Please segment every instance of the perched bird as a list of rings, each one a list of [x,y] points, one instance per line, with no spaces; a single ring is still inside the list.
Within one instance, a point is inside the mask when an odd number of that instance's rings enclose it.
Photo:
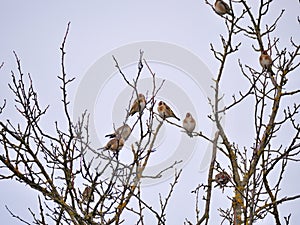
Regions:
[[[160,101],[157,108],[159,115],[164,119],[171,117],[173,117],[177,119],[179,121],[181,120],[176,116],[172,110],[165,102],[161,101]]]
[[[145,97],[142,93],[138,94],[138,98],[134,101],[132,106],[131,107],[129,114],[131,116],[132,116],[137,112],[142,112],[144,109],[146,105],[146,102]]]
[[[100,149],[115,151],[113,152],[119,152],[117,151],[121,150],[124,145],[124,139],[122,137],[118,138],[117,137],[112,139],[105,145],[106,146]]]
[[[222,171],[224,172],[221,172],[215,175],[215,181],[217,182],[217,186],[219,185],[220,187],[224,187],[230,180],[230,176],[226,171]]]
[[[110,134],[105,135],[105,137],[113,138],[116,137],[120,137],[124,139],[124,141],[126,141],[130,135],[132,130],[131,129],[129,125],[127,124],[125,124],[115,130],[115,132]]]
[[[183,121],[183,125],[182,125],[183,127],[186,131],[189,136],[192,137],[192,132],[194,131],[196,124],[195,120],[191,114],[192,113],[187,112],[186,115],[186,116]]]
[[[83,202],[87,203],[88,201],[93,202],[94,200],[94,194],[92,192],[92,188],[90,186],[86,186],[86,187],[83,192],[82,195],[82,202]]]
[[[214,5],[215,12],[220,15],[225,15],[227,12],[227,14],[232,15],[231,10],[227,3],[226,3],[222,0],[216,0],[215,4]]]
[[[268,54],[266,50],[263,50],[261,53],[260,57],[259,58],[260,65],[261,65],[263,69],[270,73],[272,75],[274,75],[274,72],[272,70],[272,66],[273,62],[271,57]]]

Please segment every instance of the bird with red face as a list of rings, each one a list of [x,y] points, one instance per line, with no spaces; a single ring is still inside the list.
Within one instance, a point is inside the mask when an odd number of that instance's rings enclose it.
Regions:
[[[215,180],[217,183],[216,187],[217,186],[224,187],[230,180],[231,179],[229,174],[225,171],[221,172],[215,175]]]
[[[270,73],[272,75],[274,75],[274,72],[272,70],[272,66],[273,62],[271,56],[266,52],[268,51],[264,50],[261,53],[261,54],[259,58],[259,62],[263,69]]]
[[[259,58],[259,62],[263,69],[264,70],[265,70],[270,74],[271,82],[272,82],[274,86],[278,86],[278,85],[274,76],[275,74],[272,69],[273,61],[271,57],[267,52],[268,51],[264,50],[261,53],[261,54]]]
[[[165,102],[161,101],[160,101],[157,108],[158,113],[160,116],[160,117],[164,119],[172,117],[175,118],[179,121],[181,120],[176,116],[172,110]]]

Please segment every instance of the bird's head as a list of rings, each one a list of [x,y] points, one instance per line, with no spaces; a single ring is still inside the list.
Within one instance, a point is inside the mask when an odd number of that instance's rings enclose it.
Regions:
[[[145,99],[145,96],[141,93],[138,94],[138,99]]]

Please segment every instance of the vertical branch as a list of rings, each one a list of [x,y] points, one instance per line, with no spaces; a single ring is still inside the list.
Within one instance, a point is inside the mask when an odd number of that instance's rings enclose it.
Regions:
[[[68,125],[69,131],[70,136],[73,137],[72,121],[70,115],[68,108],[69,103],[70,103],[67,97],[67,85],[75,79],[76,78],[68,79],[67,80],[67,76],[65,66],[65,57],[66,53],[65,50],[65,46],[66,42],[70,27],[70,22],[68,22],[66,31],[63,40],[62,44],[60,48],[61,52],[61,65],[62,75],[57,77],[62,81],[61,91],[62,89],[63,99],[62,98],[63,103],[64,111],[67,118]],[[69,141],[68,146],[69,148],[70,143]]]
[[[75,205],[74,199],[72,196],[73,184],[74,176],[72,173],[73,169],[74,155],[74,147],[75,147],[72,143],[74,139],[73,128],[73,122],[72,122],[68,107],[69,103],[67,92],[67,88],[68,84],[72,82],[76,78],[68,79],[67,76],[65,66],[65,54],[66,56],[65,46],[69,32],[70,26],[70,22],[68,22],[66,31],[60,48],[61,52],[61,68],[62,72],[61,76],[58,76],[62,83],[61,89],[63,97],[62,98],[64,113],[67,119],[68,127],[68,140],[66,141],[61,137],[60,144],[64,154],[62,155],[63,161],[63,170],[65,177],[66,185],[66,189],[64,199],[65,202],[67,199],[69,194],[71,195],[72,205]],[[57,221],[58,222],[61,220],[64,210],[62,207]]]
[[[214,141],[213,139],[212,156],[211,162],[210,164],[208,173],[207,186],[205,201],[205,207],[204,212],[201,218],[197,221],[197,225],[199,225],[203,223],[205,220],[205,224],[207,225],[209,220],[210,210],[211,199],[212,191],[213,173],[214,168],[215,168],[216,157],[217,151],[217,145],[219,136],[219,132],[218,130],[215,134]]]

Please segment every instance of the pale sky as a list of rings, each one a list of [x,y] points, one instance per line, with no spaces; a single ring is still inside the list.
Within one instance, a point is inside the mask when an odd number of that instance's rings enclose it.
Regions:
[[[112,130],[112,122],[120,123],[118,115],[111,113],[112,109],[118,109],[115,102],[124,102],[129,92],[117,73],[110,73],[115,70],[111,55],[115,54],[121,66],[125,65],[124,71],[131,76],[137,71],[133,60],[139,58],[139,45],[145,50],[145,59],[153,60],[151,65],[159,78],[172,80],[159,97],[168,101],[182,118],[187,110],[191,110],[200,121],[195,128],[211,135],[212,127],[207,115],[211,112],[207,100],[210,77],[217,73],[218,64],[210,51],[210,43],[220,48],[220,34],[226,35],[223,19],[215,14],[202,0],[173,1],[169,0],[161,1],[157,0],[149,1],[132,0],[122,1],[91,1],[87,2],[61,1],[42,2],[30,0],[22,1],[11,0],[1,4],[0,13],[0,26],[1,32],[0,51],[0,63],[4,61],[4,66],[1,70],[0,97],[10,100],[7,109],[1,118],[17,119],[11,110],[15,108],[7,85],[10,81],[11,70],[17,72],[13,51],[15,51],[21,60],[23,72],[31,74],[41,102],[42,106],[50,105],[47,116],[47,120],[43,121],[45,128],[54,131],[54,121],[59,121],[63,111],[56,110],[61,107],[60,83],[56,76],[60,74],[60,47],[68,22],[72,22],[66,45],[66,70],[69,76],[76,78],[69,91],[70,106],[76,116],[77,103],[81,106],[83,96],[89,101],[94,97],[93,119],[97,144],[102,143],[103,135]],[[195,218],[194,197],[191,193],[198,184],[206,181],[205,159],[209,146],[204,140],[191,140],[188,145],[191,149],[179,153],[172,149],[154,156],[150,164],[154,168],[174,159],[172,156],[183,154],[186,159],[182,176],[169,206],[167,224],[183,224],[186,217],[193,222]],[[15,213],[31,222],[27,207],[36,208],[37,198],[34,192],[28,191],[29,188],[12,181],[5,181],[0,184],[0,216],[2,224],[22,224],[17,220],[11,217],[5,208],[5,204]],[[230,103],[232,94],[247,89],[247,84],[238,69],[237,58],[241,58],[241,62],[259,68],[258,53],[253,51],[250,46],[257,43],[239,36],[234,39],[234,43],[242,42],[241,52],[225,70],[226,75],[222,85],[222,90],[225,94],[224,103]],[[279,47],[290,47],[289,39],[292,35],[299,44],[300,30],[295,19],[300,11],[300,4],[296,1],[277,0],[272,5],[266,22],[275,18],[283,7],[287,10],[284,17],[279,23],[276,35],[280,37]],[[249,146],[254,140],[249,140],[248,131],[252,128],[244,116],[248,114],[247,105],[226,116],[226,124],[230,137],[241,145]],[[157,207],[159,203],[158,192],[167,193],[171,179],[163,180],[149,184],[144,189],[146,200]],[[158,144],[162,146],[171,142],[178,148],[188,140],[170,126],[166,126]],[[220,199],[226,203],[226,195],[232,195],[229,191],[216,190],[213,194],[210,225],[220,223],[217,209],[221,207]],[[291,224],[296,224],[300,219],[299,211],[300,200],[283,205],[281,217],[293,212]],[[300,186],[293,178],[294,173],[289,172],[284,186],[283,195],[299,193]],[[95,95],[82,95],[81,82],[86,80],[97,91]],[[99,66],[99,80],[93,83],[90,78]],[[300,79],[295,77],[290,87],[299,87]],[[193,59],[200,68],[201,75],[194,73],[199,68],[189,64]],[[289,169],[298,173],[299,165],[291,164]],[[162,46],[159,50],[150,48],[153,43]],[[101,111],[102,104],[106,104],[109,110],[105,112]],[[109,93],[117,86],[115,93],[108,100]],[[106,62],[107,70],[100,68],[102,62]],[[271,224],[269,219],[258,224]],[[133,224],[134,220],[129,220],[127,224]],[[140,89],[147,90],[147,84]],[[147,83],[147,74],[143,78]],[[173,89],[178,93],[175,97]],[[169,47],[174,51],[170,54]],[[120,54],[126,50],[126,55]],[[165,163],[161,158],[167,158]],[[152,224],[150,220],[146,224]]]

